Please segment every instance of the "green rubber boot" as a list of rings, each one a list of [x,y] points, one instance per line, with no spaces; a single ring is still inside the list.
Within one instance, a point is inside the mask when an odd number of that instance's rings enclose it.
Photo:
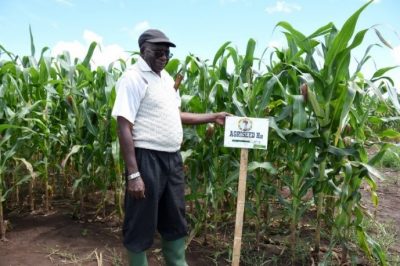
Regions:
[[[173,241],[170,241],[162,240],[162,249],[165,260],[167,266],[187,266],[186,260],[185,257],[185,238],[181,238]]]
[[[146,253],[145,251],[139,253],[135,253],[128,250],[128,256],[129,266],[148,266],[147,258]]]

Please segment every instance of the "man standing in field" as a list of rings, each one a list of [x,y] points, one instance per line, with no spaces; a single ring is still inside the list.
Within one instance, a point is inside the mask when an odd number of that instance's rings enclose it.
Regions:
[[[170,47],[176,47],[162,31],[151,29],[144,32],[139,38],[140,56],[135,64],[126,70],[118,81],[116,86],[117,94],[112,113],[117,120],[119,141],[126,168],[125,216],[123,228],[124,244],[128,251],[130,265],[140,266],[147,265],[146,250],[152,246],[154,235],[157,229],[162,238],[162,249],[167,265],[186,265],[185,254],[185,237],[187,233],[187,226],[185,216],[184,189],[185,184],[182,159],[179,151],[183,136],[182,124],[197,124],[213,122],[223,125],[228,114],[224,112],[219,113],[201,114],[188,113],[180,111],[180,99],[179,92],[174,89],[174,80],[164,69],[171,56]]]

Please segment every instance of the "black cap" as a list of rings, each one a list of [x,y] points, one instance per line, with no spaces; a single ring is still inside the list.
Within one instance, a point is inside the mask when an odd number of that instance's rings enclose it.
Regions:
[[[162,32],[160,30],[154,29],[151,29],[147,30],[141,34],[138,40],[139,47],[141,47],[145,42],[154,43],[164,43],[170,46],[171,47],[176,47],[176,45],[170,41],[168,37]]]

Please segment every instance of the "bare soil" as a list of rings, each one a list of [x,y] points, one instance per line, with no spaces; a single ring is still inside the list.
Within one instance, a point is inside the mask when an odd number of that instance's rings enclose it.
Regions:
[[[6,235],[8,241],[0,242],[0,266],[20,266],[24,265],[35,266],[66,265],[114,265],[128,265],[124,246],[123,248],[120,222],[113,220],[99,218],[94,220],[88,219],[73,219],[69,205],[59,205],[46,215],[39,213],[10,213],[7,219],[13,221]],[[193,240],[187,250],[187,258],[189,265],[212,265],[209,258],[210,252]],[[160,245],[160,238],[156,234],[153,247],[147,253],[150,266],[164,265]]]
[[[0,266],[9,266],[28,265],[32,266],[69,265],[127,265],[125,250],[121,243],[122,242],[120,224],[112,219],[98,217],[93,219],[73,219],[72,214],[72,207],[70,202],[64,201],[53,201],[53,208],[49,214],[21,212],[12,211],[5,214],[9,224],[6,242],[0,242]],[[384,168],[383,172],[387,179],[378,183],[378,194],[380,202],[378,208],[374,208],[370,201],[369,186],[364,186],[362,193],[364,203],[374,217],[379,223],[392,225],[394,237],[400,240],[400,172]],[[218,262],[213,259],[219,251],[212,246],[202,245],[203,241],[198,239],[193,239],[187,249],[187,259],[190,266],[221,265],[230,265],[228,261],[220,258],[227,257],[229,250],[223,251],[226,255],[219,257]],[[155,235],[155,241],[152,249],[148,251],[149,266],[164,265],[160,247],[159,237]],[[395,241],[389,249],[391,253],[400,255],[400,241]],[[267,245],[267,249],[271,251],[271,255],[277,255],[281,251],[274,252],[275,245]],[[254,256],[260,253],[254,251]],[[379,232],[370,232],[375,235]],[[243,248],[248,244],[243,243]],[[225,242],[230,240],[224,238]]]

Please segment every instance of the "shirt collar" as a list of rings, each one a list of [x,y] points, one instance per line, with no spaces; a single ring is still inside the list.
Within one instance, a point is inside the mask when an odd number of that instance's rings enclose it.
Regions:
[[[139,55],[137,62],[139,67],[141,71],[146,72],[152,72],[152,70],[148,65],[146,61],[140,56]]]

